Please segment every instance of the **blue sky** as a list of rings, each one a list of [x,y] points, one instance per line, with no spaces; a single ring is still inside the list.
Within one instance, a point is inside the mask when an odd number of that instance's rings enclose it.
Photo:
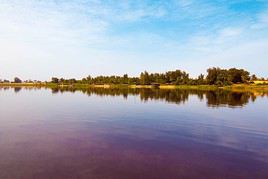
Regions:
[[[142,71],[146,70],[150,72],[163,72],[169,70],[180,69],[188,71],[193,77],[205,72],[208,67],[215,66],[226,68],[232,67],[245,68],[259,76],[268,77],[268,0],[162,0],[123,0],[8,0],[0,0],[0,78],[11,78],[18,76],[24,79],[36,79],[47,80],[54,76],[69,78],[73,77],[80,78],[90,74],[94,76],[102,74],[107,75],[115,74],[120,75],[127,73],[132,76],[136,76]]]

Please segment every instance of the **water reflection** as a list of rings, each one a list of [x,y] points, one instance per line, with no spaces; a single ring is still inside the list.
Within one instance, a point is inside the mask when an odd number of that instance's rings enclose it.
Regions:
[[[249,103],[249,101],[250,101],[254,102],[256,99],[256,95],[255,97],[254,93],[244,92],[240,92],[222,91],[208,91],[210,92],[206,92],[206,97],[208,106],[223,106],[227,105],[230,107],[243,106]]]
[[[200,101],[205,99],[207,102],[207,106],[212,107],[225,107],[223,106],[232,107],[242,107],[250,102],[254,102],[258,96],[263,97],[268,96],[268,92],[261,92],[257,93],[251,92],[240,92],[224,90],[192,90],[170,89],[157,89],[125,88],[83,88],[79,89],[70,87],[62,87],[60,88],[49,88],[53,94],[69,92],[75,93],[76,92],[81,92],[89,96],[93,95],[104,96],[122,96],[127,99],[129,95],[130,96],[139,96],[141,101],[145,102],[149,100],[160,100],[171,103],[181,104],[187,102],[190,96],[197,96]],[[10,88],[14,88],[14,92],[18,93],[23,88],[21,87],[0,87],[0,89],[6,90]],[[37,90],[42,88],[40,87],[23,87],[25,89],[30,90]]]
[[[14,92],[17,93],[23,88],[21,87],[14,87]]]
[[[191,95],[197,96],[200,101],[206,98],[208,107],[219,107],[223,106],[234,107],[241,107],[249,103],[250,101],[253,102],[255,101],[258,95],[257,95],[252,92],[236,92],[224,90],[209,91],[197,90],[165,89],[151,89],[145,88],[147,89],[133,88],[91,88],[85,89],[63,88],[53,88],[52,93],[56,93],[73,92],[80,91],[89,96],[93,95],[104,96],[122,96],[126,98],[131,95],[139,96],[142,101],[155,100],[163,100],[170,103],[174,103],[179,104],[187,102]],[[268,96],[268,93],[264,92],[259,96]]]
[[[114,179],[129,179],[144,178],[148,179],[207,178],[268,178],[268,142],[267,99],[258,99],[267,95],[267,93],[216,91],[141,89],[113,89],[97,88],[85,89],[63,88],[44,89],[29,87],[6,87],[0,89],[0,178],[18,178],[22,179],[41,178],[84,178],[97,179],[101,178]],[[220,108],[223,106],[233,107],[236,109]],[[181,105],[168,105],[163,102]],[[144,101],[150,101],[145,105]],[[234,107],[242,107],[248,105],[238,109]]]

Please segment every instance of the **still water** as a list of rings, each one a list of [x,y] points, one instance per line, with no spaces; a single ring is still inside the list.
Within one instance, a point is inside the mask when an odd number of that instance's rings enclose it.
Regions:
[[[12,88],[0,88],[0,178],[7,179],[56,178],[123,179],[156,179],[199,178],[217,178],[268,179],[268,95],[263,93],[250,93],[218,91],[168,90],[146,89],[92,89],[84,90],[62,89]]]

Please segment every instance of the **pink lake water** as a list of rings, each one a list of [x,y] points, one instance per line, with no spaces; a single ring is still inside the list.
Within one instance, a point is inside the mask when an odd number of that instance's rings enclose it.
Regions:
[[[250,93],[238,93],[222,91],[209,91],[205,92],[181,90],[133,89],[97,89],[79,90],[0,88],[0,178],[7,179],[30,179],[34,178],[47,179],[69,178],[112,179],[158,179],[197,178],[264,179],[268,178],[268,94],[257,95]]]

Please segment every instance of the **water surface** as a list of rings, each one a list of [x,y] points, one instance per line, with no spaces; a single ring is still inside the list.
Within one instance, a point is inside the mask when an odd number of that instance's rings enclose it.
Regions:
[[[13,88],[0,88],[0,178],[17,178],[21,179],[42,178],[52,178],[129,179],[143,178],[147,179],[204,178],[264,178],[268,178],[268,94],[262,93],[216,91],[174,90],[142,89],[89,89],[85,90],[61,89]]]

